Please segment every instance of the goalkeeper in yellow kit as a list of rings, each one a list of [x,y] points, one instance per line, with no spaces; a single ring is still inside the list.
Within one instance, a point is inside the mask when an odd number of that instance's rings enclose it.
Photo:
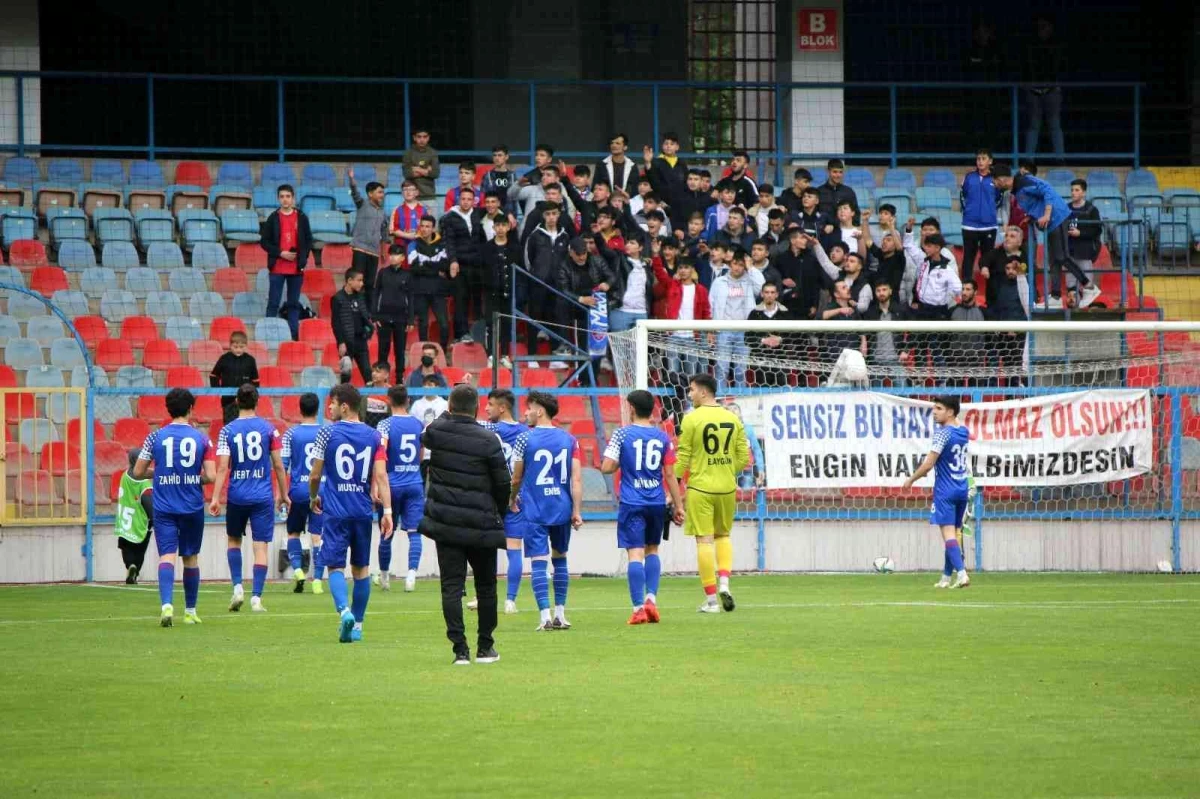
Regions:
[[[694,409],[683,417],[679,433],[675,475],[681,478],[688,474],[684,499],[686,517],[683,531],[696,539],[699,576],[707,598],[698,610],[703,613],[719,613],[718,600],[726,612],[734,611],[735,602],[728,586],[733,560],[731,533],[736,502],[737,477],[749,464],[749,449],[743,424],[736,415],[716,403],[717,383],[710,374],[697,374],[690,379],[688,395]]]

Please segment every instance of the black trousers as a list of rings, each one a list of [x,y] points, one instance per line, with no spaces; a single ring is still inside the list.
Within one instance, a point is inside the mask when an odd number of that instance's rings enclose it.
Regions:
[[[468,653],[469,649],[465,633],[462,604],[468,564],[473,571],[475,591],[478,602],[478,625],[477,652],[485,651],[494,645],[493,633],[497,625],[496,552],[495,547],[466,547],[436,542],[440,576],[443,613],[449,639],[456,654]]]
[[[421,342],[428,340],[428,314],[431,309],[439,323],[439,342],[443,350],[447,350],[449,342],[449,325],[447,315],[447,298],[443,295],[414,294],[413,299],[413,321],[416,326]]]
[[[146,553],[152,537],[152,532],[147,534],[146,538],[140,543],[135,543],[122,538],[118,538],[118,546],[120,550],[125,568],[135,566],[139,572],[142,570]]]
[[[357,340],[352,343],[347,343],[347,354],[356,365],[365,383],[369,383],[371,379],[371,367],[367,340]],[[351,379],[351,372],[342,372],[341,381],[347,384]]]
[[[352,267],[361,270],[365,280],[363,290],[364,300],[368,309],[372,308],[373,293],[379,262],[379,255],[373,255],[357,250],[352,250]]]
[[[1070,258],[1068,246],[1069,241],[1067,224],[1063,223],[1047,234],[1046,243],[1046,251],[1051,277],[1051,295],[1057,297],[1061,296],[1061,279],[1058,271],[1064,267],[1073,274],[1080,287],[1087,287],[1091,282],[1078,264]]]
[[[390,363],[389,358],[392,348],[396,351],[393,366],[395,371],[397,383],[403,382],[405,376],[407,333],[408,319],[404,317],[394,317],[378,317],[379,325],[377,332],[379,339],[379,360]]]
[[[489,356],[497,358],[508,355],[512,336],[512,320],[508,317],[512,315],[511,303],[506,301],[502,294],[497,290],[482,289],[481,293],[482,301],[482,317],[486,323],[486,330],[484,346]],[[497,353],[494,331],[497,314],[501,315],[500,324],[500,351]]]
[[[483,314],[484,291],[482,270],[476,265],[460,262],[460,272],[453,281],[455,302],[454,317],[454,337],[457,341],[470,333],[470,318],[481,318]]]
[[[525,313],[531,318],[547,324],[556,334],[568,339],[570,334],[561,329],[568,323],[564,320],[561,299],[539,283],[531,283],[525,306]],[[539,328],[532,324],[526,324],[526,342],[529,354],[533,355],[537,352]],[[561,346],[560,342],[551,338],[550,352]]]
[[[996,230],[978,231],[962,229],[964,248],[963,263],[961,267],[961,275],[963,280],[971,279],[974,272],[977,257],[984,255],[995,247]]]

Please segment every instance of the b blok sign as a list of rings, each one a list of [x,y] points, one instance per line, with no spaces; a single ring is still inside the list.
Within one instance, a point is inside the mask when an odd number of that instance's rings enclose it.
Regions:
[[[798,11],[797,44],[798,50],[811,51],[838,51],[840,47],[838,33],[838,10],[833,8],[818,9],[812,8]]]

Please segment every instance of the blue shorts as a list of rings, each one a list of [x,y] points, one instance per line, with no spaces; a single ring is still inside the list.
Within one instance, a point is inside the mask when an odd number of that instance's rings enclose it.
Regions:
[[[568,551],[572,531],[570,524],[546,525],[526,521],[523,529],[524,551],[526,557],[535,557],[551,555],[551,550],[564,554]]]
[[[226,529],[228,537],[240,539],[244,537],[247,523],[249,523],[253,542],[273,542],[275,523],[274,506],[272,502],[262,503],[254,505],[241,505],[230,502],[226,508]]]
[[[154,518],[154,534],[159,556],[177,553],[181,556],[188,557],[200,554],[205,521],[204,509],[189,513],[173,513],[156,511]]]
[[[423,483],[413,483],[403,486],[391,486],[392,513],[393,527],[394,531],[416,532],[423,516],[425,500]]]
[[[656,546],[661,543],[667,508],[663,505],[641,506],[632,506],[621,503],[618,510],[617,531],[618,546],[623,549],[642,548],[648,545]]]
[[[288,534],[299,534],[305,532],[306,528],[311,534],[320,535],[322,526],[323,514],[312,513],[310,502],[306,500],[302,501],[293,500],[289,512],[286,524]]]
[[[323,522],[322,556],[325,567],[334,569],[345,568],[347,561],[347,550],[351,566],[362,568],[370,565],[372,535],[374,520],[370,517],[334,519],[328,516]]]
[[[961,528],[968,501],[965,496],[960,498],[934,498],[931,509],[930,524],[940,526],[952,526],[957,529]]]
[[[505,535],[507,539],[523,540],[525,536],[526,525],[523,517],[519,514],[514,515],[510,512],[505,514],[504,523]]]

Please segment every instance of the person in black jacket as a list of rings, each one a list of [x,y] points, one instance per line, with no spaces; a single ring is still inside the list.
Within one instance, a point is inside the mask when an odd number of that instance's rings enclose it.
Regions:
[[[609,141],[610,155],[595,164],[592,170],[593,182],[604,180],[616,190],[620,190],[630,197],[637,195],[639,172],[637,164],[627,157],[627,138],[625,134],[617,132]]]
[[[443,239],[436,233],[434,217],[426,216],[418,224],[418,236],[409,255],[412,284],[412,318],[421,340],[426,340],[428,336],[428,313],[432,309],[439,325],[439,342],[444,352],[449,346],[449,329],[446,298],[450,292],[452,266]]]
[[[832,159],[827,162],[827,181],[818,188],[820,212],[830,219],[836,218],[836,207],[844,201],[850,201],[855,213],[854,224],[858,224],[858,214],[859,208],[855,191],[844,183],[845,165],[841,159]]]
[[[365,383],[371,380],[371,365],[369,360],[368,343],[373,328],[363,292],[364,277],[357,267],[352,267],[346,272],[343,290],[335,294],[331,301],[331,324],[341,359],[340,363],[341,379],[344,384],[351,380],[351,363],[356,364]]]
[[[503,519],[508,503],[511,485],[507,462],[497,435],[476,423],[479,395],[470,385],[458,385],[450,394],[447,413],[426,427],[421,443],[429,453],[426,501],[418,532],[436,542],[446,634],[453,647],[456,665],[469,665],[470,659],[463,618],[462,600],[468,564],[472,568],[478,606],[478,633],[475,663],[497,662],[493,634],[497,623],[496,550],[506,547]]]
[[[525,310],[530,318],[543,321],[558,323],[560,319],[557,299],[547,286],[555,285],[560,263],[567,257],[569,236],[559,225],[560,210],[548,202],[538,203],[542,214],[542,222],[529,236],[524,246],[525,262],[530,273],[536,280],[525,280]],[[526,323],[526,341],[529,355],[537,353],[537,325]]]
[[[652,148],[648,145],[643,147],[644,170],[653,191],[663,198],[669,208],[673,208],[678,200],[682,200],[688,188],[687,181],[689,170],[685,161],[677,156],[680,146],[677,134],[668,131],[663,137],[661,154],[655,158]]]
[[[608,292],[614,279],[610,268],[602,257],[589,255],[587,241],[580,236],[571,240],[567,259],[560,263],[556,279],[556,285],[559,291],[577,301],[582,308],[562,299],[563,309],[561,315],[566,325],[574,328],[576,346],[583,348],[587,346],[588,321],[586,308],[595,307],[596,301],[592,292],[597,291]]]
[[[411,323],[411,276],[407,269],[404,245],[392,244],[389,248],[388,266],[377,273],[374,293],[375,305],[372,312],[379,338],[379,362],[387,362],[393,345],[395,350],[396,382],[402,381],[405,369],[407,330]]]
[[[673,230],[678,237],[681,232],[686,235],[688,230],[688,222],[694,214],[699,213],[702,218],[705,213],[716,201],[709,192],[705,192],[702,188],[702,170],[694,168],[688,170],[684,189],[679,195],[669,202],[670,218]]]
[[[468,326],[469,312],[473,309],[479,315],[482,296],[482,278],[477,239],[474,234],[475,229],[480,223],[480,215],[475,214],[475,192],[470,186],[460,188],[458,203],[441,217],[439,225],[452,272],[451,289],[455,300],[454,323],[456,341],[469,343],[473,342]]]
[[[299,323],[300,297],[303,275],[313,243],[311,229],[306,215],[295,206],[295,194],[292,186],[283,183],[277,190],[279,208],[268,216],[260,230],[260,245],[267,255],[267,267],[269,275],[269,285],[266,318],[278,317],[285,288],[289,326],[293,340],[299,340]]]
[[[483,317],[487,323],[485,334],[485,347],[490,359],[497,357],[494,338],[494,315],[513,316],[512,291],[512,267],[521,265],[521,250],[512,233],[511,220],[505,215],[496,215],[492,222],[493,235],[479,244],[482,269],[483,291]],[[511,368],[511,361],[507,354],[511,342],[512,326],[511,320],[503,319],[500,324],[500,355],[502,368]]]
[[[1088,183],[1082,179],[1076,179],[1071,182],[1071,200],[1069,204],[1071,214],[1067,221],[1068,249],[1069,256],[1089,279],[1093,280],[1093,265],[1100,252],[1101,246],[1100,238],[1102,230],[1101,219],[1098,209],[1087,198]],[[1051,294],[1056,295],[1060,292],[1061,271],[1053,268],[1051,276]],[[1069,291],[1075,291],[1077,284],[1075,276],[1068,272],[1067,279],[1067,287]]]

